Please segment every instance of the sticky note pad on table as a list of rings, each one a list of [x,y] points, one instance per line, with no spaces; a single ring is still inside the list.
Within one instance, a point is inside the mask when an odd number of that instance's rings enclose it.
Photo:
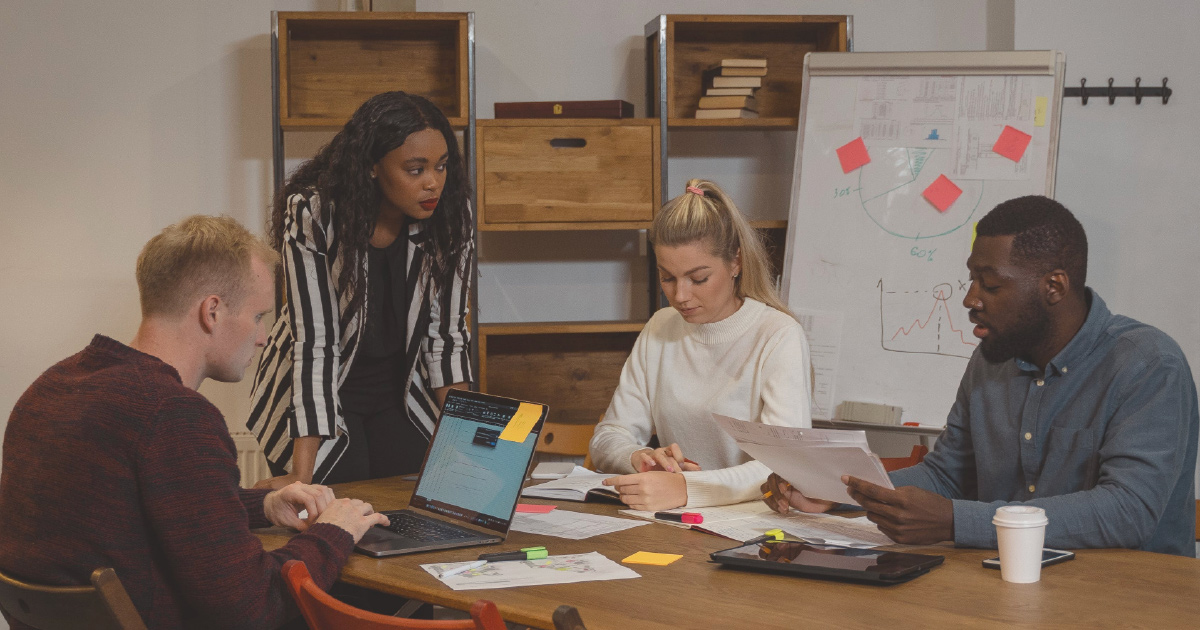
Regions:
[[[861,137],[859,137],[836,150],[842,168],[844,173],[848,173],[870,162],[870,158],[866,147]]]
[[[498,439],[520,443],[523,442],[541,417],[543,407],[531,403],[521,402],[517,411],[500,434]]]
[[[622,563],[654,565],[657,566],[666,566],[683,557],[681,554],[668,554],[640,551],[623,559]]]
[[[519,513],[530,513],[543,514],[548,513],[557,507],[553,505],[543,505],[518,503],[515,511]]]
[[[952,182],[944,175],[939,175],[939,177],[928,187],[923,191],[923,196],[941,212],[945,212],[957,199],[962,194],[962,190]]]
[[[992,151],[1015,162],[1019,162],[1024,154],[1031,140],[1031,136],[1012,127],[1006,125],[997,140],[992,149]]]

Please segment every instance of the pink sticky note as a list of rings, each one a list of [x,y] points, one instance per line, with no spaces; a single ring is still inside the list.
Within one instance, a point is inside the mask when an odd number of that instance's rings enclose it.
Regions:
[[[844,173],[848,173],[870,162],[870,158],[866,147],[861,137],[859,137],[836,150],[839,159]]]
[[[1015,162],[1019,162],[1031,140],[1031,136],[1012,127],[1006,125],[992,149],[996,153],[1005,157]]]
[[[939,177],[928,187],[923,192],[923,196],[941,212],[945,212],[956,200],[963,191],[944,175],[939,175]]]
[[[557,508],[553,505],[547,505],[529,504],[517,503],[516,512],[521,513],[528,513],[545,514]]]

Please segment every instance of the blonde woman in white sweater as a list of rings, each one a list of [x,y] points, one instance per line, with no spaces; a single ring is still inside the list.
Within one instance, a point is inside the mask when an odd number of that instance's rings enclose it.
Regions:
[[[768,258],[760,238],[726,194],[712,181],[690,180],[685,193],[669,201],[656,216],[651,233],[662,288],[671,305],[657,312],[642,331],[623,369],[618,388],[590,444],[590,455],[600,471],[622,474],[604,482],[619,491],[623,502],[636,509],[651,510],[730,504],[755,499],[770,470],[745,455],[712,419],[711,412],[765,424],[810,427],[810,353],[804,331],[774,290]],[[654,434],[665,447],[651,450],[647,445]]]

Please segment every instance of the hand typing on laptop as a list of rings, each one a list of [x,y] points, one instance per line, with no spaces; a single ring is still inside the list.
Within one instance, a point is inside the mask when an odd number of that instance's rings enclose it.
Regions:
[[[357,543],[367,530],[374,525],[387,525],[389,521],[386,516],[374,512],[370,504],[357,499],[335,498],[332,490],[324,486],[295,482],[270,493],[264,498],[264,512],[269,521],[278,526],[291,527],[304,532],[313,522],[329,523],[346,530]],[[307,518],[302,519],[298,516],[301,510],[307,510]]]

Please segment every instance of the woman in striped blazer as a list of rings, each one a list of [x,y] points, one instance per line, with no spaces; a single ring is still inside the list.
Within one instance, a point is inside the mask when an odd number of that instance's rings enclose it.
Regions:
[[[257,366],[248,425],[263,447],[274,476],[258,486],[277,488],[297,480],[309,483],[335,483],[415,472],[419,467],[448,388],[465,388],[471,379],[466,320],[467,298],[474,264],[473,225],[463,158],[452,128],[443,114],[424,97],[389,91],[366,100],[332,141],[295,172],[274,200],[269,234],[283,256],[286,300]]]

